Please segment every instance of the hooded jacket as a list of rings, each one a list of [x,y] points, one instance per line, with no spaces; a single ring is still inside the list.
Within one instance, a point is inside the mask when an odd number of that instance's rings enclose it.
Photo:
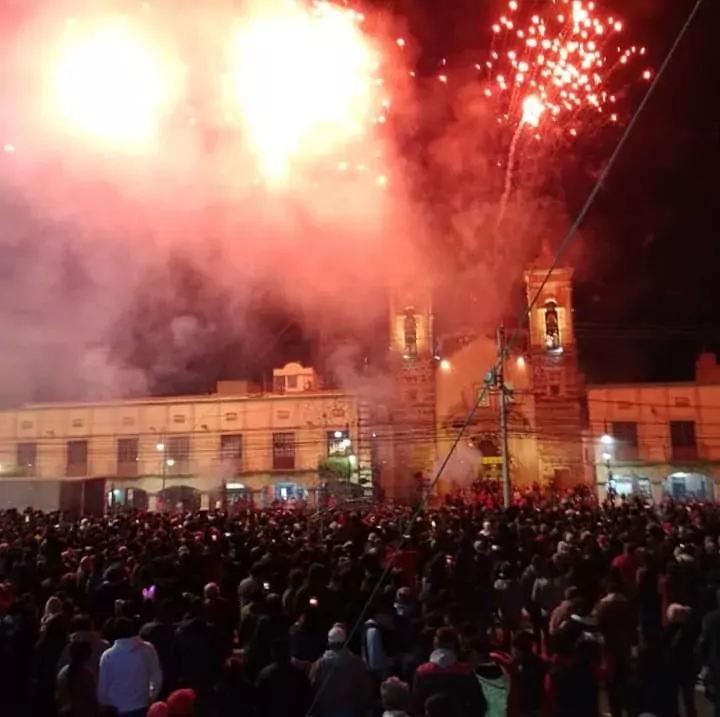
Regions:
[[[426,700],[437,694],[447,694],[455,703],[455,714],[459,717],[483,717],[486,712],[486,704],[482,689],[469,664],[458,660],[456,655],[452,650],[437,649],[431,654],[428,662],[420,666],[416,672],[412,691],[413,713],[424,714]]]
[[[146,709],[162,687],[162,672],[156,652],[152,645],[135,636],[130,638],[118,639],[113,646],[102,655],[100,662],[98,689],[98,697],[101,705],[115,708],[120,713],[132,712]]]

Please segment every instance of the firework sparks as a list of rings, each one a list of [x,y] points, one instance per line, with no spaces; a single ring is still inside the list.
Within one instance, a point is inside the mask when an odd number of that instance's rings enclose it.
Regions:
[[[235,38],[231,60],[231,95],[265,180],[272,182],[283,181],[294,162],[323,157],[354,143],[361,143],[375,123],[383,123],[389,103],[381,98],[382,84],[377,78],[378,60],[373,49],[361,29],[362,15],[349,9],[322,2],[308,8],[292,0],[280,0],[269,5],[264,3],[244,21]],[[383,177],[377,183],[382,186],[387,180]]]
[[[537,128],[538,127],[545,108],[543,103],[536,95],[529,95],[523,102],[523,111],[521,123],[527,125]]]
[[[595,3],[582,0],[546,0],[545,12],[535,12],[536,2],[529,11],[520,0],[510,0],[506,11],[492,27],[494,38],[493,49],[485,67],[493,74],[493,86],[485,90],[488,96],[499,95],[507,100],[506,113],[500,118],[537,127],[542,119],[562,124],[563,128],[573,134],[578,133],[570,117],[575,118],[579,112],[589,111],[606,115],[612,121],[617,121],[617,113],[611,110],[617,99],[610,88],[610,76],[618,69],[645,55],[645,48],[635,46],[624,48],[621,41],[623,25],[619,19],[599,14]],[[651,78],[650,71],[646,70],[639,75],[644,81]]]

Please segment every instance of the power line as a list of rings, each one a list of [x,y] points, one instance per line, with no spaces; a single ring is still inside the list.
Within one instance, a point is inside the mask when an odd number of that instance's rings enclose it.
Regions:
[[[605,182],[613,169],[629,137],[671,61],[676,51],[702,5],[703,0],[696,0],[695,4],[633,116],[628,124],[596,183],[567,235],[560,245],[549,268],[522,317],[519,327],[526,327],[532,311],[546,285],[589,212]],[[473,419],[476,411],[483,401],[488,389],[487,383],[477,397],[474,405],[456,436],[447,457],[443,460],[429,485],[423,494],[422,499],[411,517],[411,523],[420,515],[427,500],[444,471]],[[388,564],[373,589],[357,621],[347,636],[345,647],[362,625],[368,611],[393,567]],[[523,332],[519,328],[510,337],[491,370],[497,375],[500,365],[504,363]],[[319,696],[325,688],[333,672],[332,668],[320,686],[307,713],[312,714]],[[403,529],[395,550],[400,550],[405,543],[405,532]]]

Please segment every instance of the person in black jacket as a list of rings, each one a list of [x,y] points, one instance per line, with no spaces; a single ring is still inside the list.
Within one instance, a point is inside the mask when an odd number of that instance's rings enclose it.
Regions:
[[[672,603],[667,610],[667,622],[664,635],[668,666],[668,677],[672,686],[673,715],[678,715],[678,697],[682,699],[686,717],[694,717],[697,713],[695,702],[695,689],[698,670],[695,653],[696,637],[696,631],[691,620],[691,608]]]
[[[254,684],[248,679],[247,674],[241,662],[234,658],[230,658],[222,668],[221,675],[215,693],[215,698],[217,717],[258,717],[257,692]]]
[[[581,635],[577,640],[573,631],[564,631],[555,638],[555,653],[546,683],[546,703],[547,713],[556,717],[599,717],[599,683],[597,665],[598,650],[596,644]]]
[[[194,689],[197,696],[198,712],[209,697],[220,674],[223,662],[223,643],[216,631],[204,620],[202,600],[197,599],[190,603],[185,619],[176,630],[176,639],[180,685]]]
[[[532,715],[541,713],[544,705],[544,688],[549,666],[547,662],[533,651],[534,636],[526,632],[521,632],[513,640],[512,671],[515,682],[511,691],[517,694],[517,701],[522,715]]]
[[[304,670],[291,664],[289,642],[285,639],[276,639],[272,643],[273,662],[261,670],[256,682],[259,713],[259,717],[304,717],[309,709],[312,699],[312,694],[308,675]]]
[[[178,683],[178,660],[176,640],[176,629],[171,619],[171,606],[166,602],[157,603],[155,610],[156,616],[154,620],[143,625],[139,633],[142,639],[153,645],[158,656],[163,674],[163,684],[159,698],[164,699],[175,689]]]
[[[698,651],[704,671],[704,676],[707,696],[714,705],[716,717],[720,716],[720,609],[716,609],[706,615],[702,623],[702,632],[699,640]]]

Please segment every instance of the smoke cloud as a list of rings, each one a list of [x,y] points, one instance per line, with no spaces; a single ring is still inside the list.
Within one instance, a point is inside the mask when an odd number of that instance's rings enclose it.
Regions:
[[[520,177],[501,228],[495,229],[498,189],[503,174],[502,139],[476,80],[448,87],[432,79],[409,81],[407,59],[394,52],[394,25],[387,17],[373,17],[373,41],[390,61],[389,94],[402,99],[394,108],[395,129],[370,133],[349,150],[354,160],[362,156],[380,166],[389,186],[380,188],[369,172],[342,173],[313,157],[298,165],[285,185],[269,188],[258,181],[253,158],[237,126],[215,122],[217,107],[192,97],[169,119],[160,142],[139,152],[105,146],[63,131],[62,120],[43,103],[43,78],[51,47],[67,17],[55,7],[26,13],[3,42],[8,59],[0,83],[6,100],[0,120],[0,247],[3,257],[0,291],[0,401],[6,405],[33,399],[95,399],[177,390],[210,390],[209,380],[234,377],[278,356],[286,316],[299,325],[304,336],[340,335],[324,359],[341,384],[374,396],[389,394],[390,380],[363,368],[366,354],[362,342],[386,316],[389,289],[414,283],[433,287],[439,299],[435,310],[455,329],[490,325],[515,306],[511,294],[522,266],[536,251],[539,235],[563,218],[557,207],[538,202],[538,182]],[[172,23],[178,37],[201,50],[181,61],[192,69],[194,61],[211,77],[222,76],[222,53],[213,54],[210,38],[224,30],[229,16],[221,9],[198,24],[181,13]],[[174,35],[160,22],[154,36],[174,62],[179,51],[166,37]],[[214,96],[216,85],[201,82],[202,98]]]

